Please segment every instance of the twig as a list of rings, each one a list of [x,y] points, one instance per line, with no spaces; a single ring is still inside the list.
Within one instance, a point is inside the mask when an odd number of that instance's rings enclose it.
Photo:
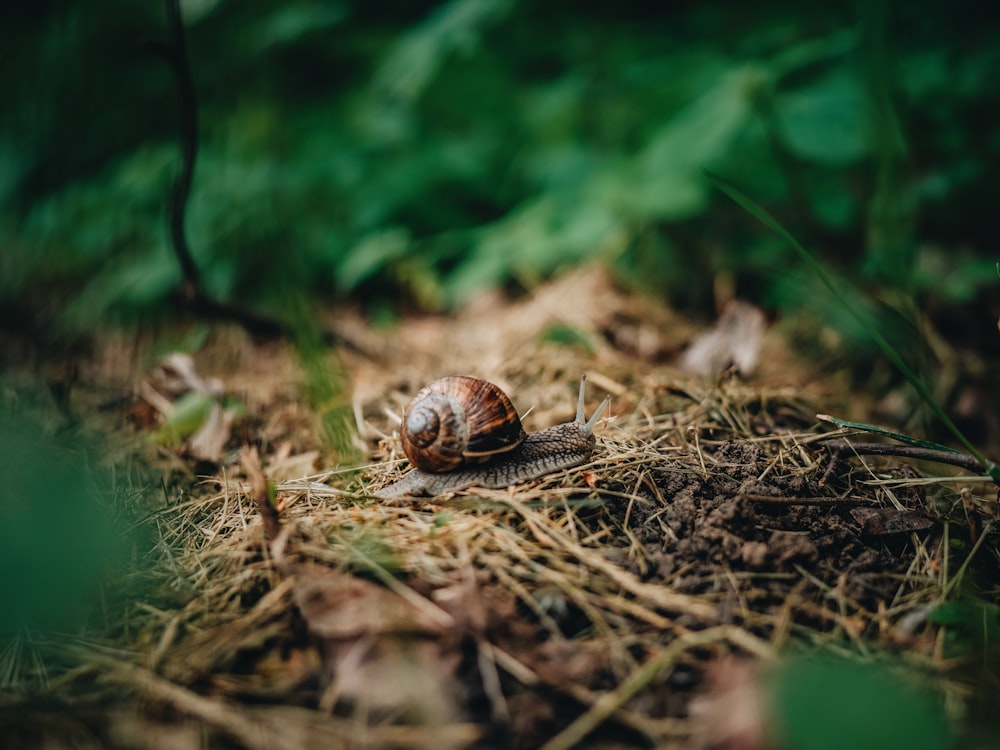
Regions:
[[[869,500],[858,498],[815,496],[817,497],[803,497],[742,493],[736,497],[754,503],[776,505],[805,505],[816,506],[869,505],[874,504]]]
[[[184,277],[182,297],[196,314],[213,318],[234,320],[254,334],[270,338],[289,335],[291,331],[285,323],[241,306],[217,300],[205,290],[186,235],[185,217],[192,186],[198,148],[198,105],[190,67],[179,0],[166,0],[168,31],[168,44],[153,43],[147,46],[160,54],[169,64],[177,81],[182,159],[181,168],[173,184],[169,198],[167,216],[171,243]]]
[[[168,43],[150,42],[143,46],[161,55],[170,66],[177,81],[182,159],[181,168],[173,184],[169,198],[167,215],[171,244],[183,274],[182,298],[195,314],[213,319],[233,321],[241,325],[251,334],[265,338],[294,338],[295,332],[288,323],[241,305],[217,299],[204,288],[199,270],[187,240],[185,219],[192,186],[198,148],[198,105],[188,57],[183,21],[178,0],[165,0],[168,26]],[[366,353],[360,345],[331,331],[324,330],[319,333],[324,345],[343,344],[360,353]]]
[[[983,474],[983,467],[979,460],[967,453],[956,451],[935,449],[887,443],[859,443],[848,441],[830,441],[823,444],[831,453],[831,461],[819,484],[823,487],[832,476],[841,459],[846,455],[874,455],[899,457],[933,462],[956,466],[978,474]]]
[[[261,516],[268,544],[273,544],[279,537],[282,527],[281,521],[277,510],[271,501],[268,483],[262,467],[257,447],[245,447],[241,456],[241,463],[250,483],[251,496]]]
[[[169,202],[168,215],[172,243],[183,273],[188,294],[193,297],[202,287],[199,273],[186,238],[185,225],[186,208],[190,194],[197,155],[197,102],[188,58],[182,18],[178,0],[166,0],[169,41],[167,59],[170,63],[177,81],[181,132],[182,162],[181,169],[174,182]]]

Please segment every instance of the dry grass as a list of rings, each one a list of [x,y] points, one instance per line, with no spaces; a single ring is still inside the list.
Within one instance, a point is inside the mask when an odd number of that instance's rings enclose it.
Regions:
[[[48,645],[68,666],[36,690],[6,693],[0,705],[15,739],[91,737],[90,747],[240,746],[249,748],[541,746],[710,747],[719,715],[691,713],[692,699],[710,692],[705,673],[728,658],[768,662],[792,643],[812,643],[860,654],[887,649],[940,676],[959,704],[969,693],[959,668],[945,659],[942,629],[926,616],[978,561],[996,551],[983,546],[995,500],[980,479],[902,474],[889,462],[846,461],[834,480],[822,486],[827,460],[810,396],[768,372],[751,381],[694,378],[598,347],[595,352],[535,343],[540,312],[568,292],[547,290],[507,320],[531,320],[531,328],[511,324],[503,341],[444,326],[414,323],[416,342],[390,355],[411,369],[346,364],[355,375],[355,415],[373,461],[359,471],[325,470],[303,476],[301,457],[320,448],[302,404],[286,393],[257,394],[262,453],[226,463],[140,522],[154,543],[132,586],[143,590],[119,620],[109,613],[118,648],[74,641]],[[515,356],[488,357],[472,349],[447,368],[476,372],[502,383],[521,407],[534,404],[528,429],[565,420],[573,413],[572,391],[580,371],[589,372],[591,409],[605,390],[615,393],[614,416],[599,429],[599,446],[591,464],[519,487],[381,504],[370,493],[397,477],[403,466],[390,433],[407,394],[444,368],[415,352],[444,345],[455,336]],[[928,528],[866,536],[852,509],[932,519]],[[18,723],[47,716],[55,705],[65,718],[34,735]],[[971,547],[956,571],[948,544],[960,537]],[[267,376],[264,366],[240,371],[241,387]],[[624,316],[621,301],[591,314]],[[6,659],[37,675],[22,652]],[[573,320],[584,333],[597,331],[595,320]],[[264,477],[275,483],[274,502],[268,498]]]

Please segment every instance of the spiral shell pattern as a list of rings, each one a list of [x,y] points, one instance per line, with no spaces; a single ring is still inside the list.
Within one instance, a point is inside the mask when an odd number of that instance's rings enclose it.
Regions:
[[[465,463],[478,463],[514,449],[524,441],[526,435],[516,411],[508,396],[497,386],[484,380],[468,376],[448,376],[432,382],[417,393],[404,412],[401,434],[402,448],[412,464],[425,471],[437,473],[450,471]]]

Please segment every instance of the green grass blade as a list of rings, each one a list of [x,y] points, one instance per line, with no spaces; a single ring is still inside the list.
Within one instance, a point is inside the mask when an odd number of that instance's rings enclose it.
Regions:
[[[712,173],[705,171],[706,176],[711,183],[749,213],[785,240],[828,289],[834,297],[856,320],[887,357],[905,377],[937,417],[979,463],[994,481],[1000,481],[1000,467],[986,460],[958,428],[938,404],[928,389],[876,327],[860,310],[850,304],[818,261],[796,240],[792,234],[763,208],[736,188]]]
[[[823,421],[828,421],[842,428],[851,429],[881,435],[912,446],[953,453],[962,453],[956,449],[930,441],[917,439],[907,435],[890,431],[880,427],[873,425],[845,420],[831,415],[820,414],[816,417]]]

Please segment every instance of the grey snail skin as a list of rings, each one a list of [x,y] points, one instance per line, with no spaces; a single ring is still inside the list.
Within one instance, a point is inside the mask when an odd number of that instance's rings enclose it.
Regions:
[[[594,429],[611,397],[606,398],[588,421],[584,416],[585,376],[581,378],[576,418],[572,421],[526,434],[508,396],[498,387],[484,380],[467,376],[449,376],[433,382],[419,391],[404,411],[400,432],[403,449],[414,468],[401,479],[373,493],[382,500],[411,496],[436,496],[473,487],[498,489],[586,463],[595,447]]]

